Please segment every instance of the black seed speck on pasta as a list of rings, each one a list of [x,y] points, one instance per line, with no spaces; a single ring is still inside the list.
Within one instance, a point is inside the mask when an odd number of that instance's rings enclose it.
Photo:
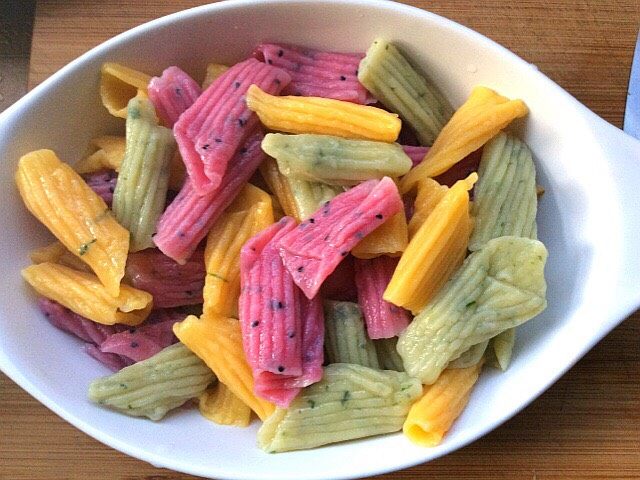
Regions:
[[[202,144],[202,149],[205,150],[206,150],[211,146],[208,144],[204,144],[203,146]]]
[[[348,252],[347,251],[343,251],[339,254],[343,257],[347,256]]]
[[[273,61],[270,59],[268,59],[267,62],[270,66],[271,65],[273,64]]]
[[[215,143],[222,143],[222,139],[220,138],[216,138],[214,139]]]
[[[240,150],[240,153],[243,154],[247,153],[247,151],[248,151],[246,147],[242,147]]]
[[[238,123],[240,127],[244,127],[246,124],[246,120],[240,118],[239,120],[238,118]]]
[[[315,220],[312,216],[310,219],[309,217],[309,223],[313,224],[314,222],[315,224]]]
[[[297,268],[298,273],[299,272],[303,272],[304,270],[304,266],[301,266]]]
[[[277,367],[278,372],[284,372],[285,368],[285,367],[281,365]]]
[[[251,327],[255,328],[256,327],[258,326],[260,322],[257,320],[256,320],[251,323]]]
[[[295,336],[295,332],[289,332],[287,336],[289,337],[287,338],[294,338]]]
[[[380,213],[378,214],[376,214],[376,218],[378,219],[382,219],[383,217],[384,216]]]
[[[282,57],[284,53],[285,52],[281,49],[279,49],[277,55],[279,56],[277,57]]]
[[[139,346],[138,342],[133,341],[133,343],[132,341],[130,345],[131,347],[132,348],[137,348]]]
[[[346,77],[343,75],[341,75],[340,78],[341,81],[346,81]]]
[[[276,85],[280,85],[281,83],[281,81],[280,80],[276,78],[275,80],[274,78],[274,82]]]
[[[235,81],[234,86],[237,90],[240,86],[241,85],[240,82],[236,82]]]
[[[180,231],[179,233],[178,231],[178,235],[180,238],[184,238],[185,237],[185,233]]]

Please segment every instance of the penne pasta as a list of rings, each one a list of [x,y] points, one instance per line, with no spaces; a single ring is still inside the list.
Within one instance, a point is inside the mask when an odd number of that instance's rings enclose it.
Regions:
[[[274,217],[271,199],[267,193],[255,186],[247,184],[238,196],[209,232],[205,252],[205,260],[206,276],[203,294],[204,298],[203,313],[207,315],[217,315],[238,318],[238,302],[240,294],[240,252],[242,247],[249,239],[274,222]]]
[[[401,121],[396,115],[375,107],[365,106],[337,100],[315,97],[274,96],[262,90],[257,86],[252,86],[247,91],[246,100],[248,107],[257,114],[263,124],[269,129],[289,133],[331,135],[347,138],[371,140],[385,142],[393,142],[397,139],[401,126]]]
[[[175,142],[171,130],[159,126],[154,108],[150,101],[135,98],[130,101],[126,125],[126,149],[113,196],[113,211],[116,218],[131,233],[130,251],[134,252],[154,246],[152,236],[155,230],[155,225],[165,206],[170,170],[170,163],[175,150]]]
[[[147,91],[147,86],[151,78],[149,75],[116,63],[107,62],[103,64],[101,69],[100,90],[100,94],[103,104],[112,115],[122,118],[126,118],[127,114],[127,106],[130,100],[137,96],[146,97]]]
[[[374,343],[378,357],[380,368],[384,370],[393,370],[401,372],[404,371],[402,359],[399,355],[396,348],[398,337],[392,337],[390,338],[383,338],[374,340]]]
[[[474,88],[466,102],[458,109],[445,126],[422,162],[403,177],[400,183],[400,189],[402,193],[406,193],[415,188],[420,180],[442,174],[454,165],[482,146],[489,140],[495,136],[513,120],[525,116],[529,110],[522,100],[511,100],[498,94],[489,88],[479,86]]]
[[[379,179],[385,176],[398,177],[408,172],[411,167],[411,161],[399,144],[348,139],[326,135],[303,134],[299,135],[287,135],[270,133],[265,136],[261,146],[264,152],[276,159],[280,172],[286,176],[304,180],[336,185],[354,185],[367,179]]]
[[[258,432],[258,445],[268,453],[272,453],[312,448],[327,444],[393,432],[400,430],[412,402],[421,395],[421,387],[418,381],[401,372],[376,370],[362,366],[340,363],[325,367],[322,381],[305,388],[292,403],[288,409],[277,408],[274,414],[267,419]]]
[[[260,419],[264,421],[274,410],[274,405],[256,396],[253,391],[254,383],[250,367],[246,361],[242,345],[242,336],[239,322],[234,319],[204,315],[200,318],[190,315],[181,322],[174,325],[174,332],[180,341],[203,360],[214,373],[220,382],[226,385],[228,389],[257,414]]]
[[[83,178],[87,184],[105,203],[110,209],[113,199],[113,195],[116,186],[118,175],[114,170],[104,170],[101,171],[85,174]]]
[[[77,271],[61,265],[50,263],[42,263],[30,266],[22,270],[23,278],[40,294],[63,305],[78,314],[93,321],[107,325],[118,323],[129,325],[137,325],[146,319],[152,309],[152,297],[148,293],[123,284],[120,289],[119,295],[114,298],[93,274]]]
[[[438,292],[464,259],[467,252],[467,244],[472,228],[472,221],[469,214],[469,192],[478,177],[473,173],[468,179],[457,182],[444,196],[409,242],[384,293],[384,300],[411,311],[414,315],[421,311]]]
[[[105,169],[119,171],[125,152],[125,138],[117,136],[103,136],[92,139],[90,142],[88,153],[72,167],[81,174],[91,173]]]
[[[165,349],[148,359],[125,368],[115,374],[95,380],[90,384],[88,393],[91,401],[132,416],[143,416],[153,420],[160,420],[171,410],[176,408],[193,398],[197,398],[215,378],[212,372],[201,360],[182,344],[178,343]]]
[[[516,237],[499,237],[488,242],[484,247],[468,256],[462,266],[432,301],[416,316],[414,320],[400,336],[397,348],[407,372],[425,384],[433,384],[451,360],[458,357],[472,346],[485,341],[532,318],[546,308],[546,285],[543,272],[548,252],[540,241]]]
[[[405,57],[394,44],[388,41],[378,38],[373,42],[359,66],[358,79],[376,98],[392,111],[398,113],[402,119],[410,125],[423,145],[431,145],[453,113],[452,107],[438,89],[426,78],[414,69]]]
[[[483,359],[489,343],[489,339],[485,341],[472,346],[458,357],[450,362],[447,367],[450,369],[454,368],[458,369],[463,368],[467,368],[475,365]]]
[[[288,183],[298,215],[297,219],[300,221],[306,220],[323,205],[344,191],[343,187],[308,181],[292,177],[285,177],[285,181]]]
[[[148,93],[149,99],[155,108],[155,112],[164,126],[172,128],[180,115],[192,105],[201,93],[201,88],[191,77],[182,70],[174,65],[164,70],[160,77],[153,77],[150,81],[148,87]]]
[[[213,63],[209,63],[206,68],[205,78],[203,79],[202,86],[202,90],[206,89],[217,79],[224,73],[229,69],[229,66],[221,64]]]
[[[213,387],[209,388],[199,396],[199,411],[204,417],[218,424],[241,427],[245,427],[249,425],[251,420],[251,409],[229,390],[224,384],[219,382]]]
[[[46,246],[39,248],[30,252],[30,258],[33,264],[47,263],[45,262],[55,263],[66,266],[75,270],[92,273],[91,268],[79,258],[71,253],[62,243],[56,241]]]
[[[361,310],[356,303],[349,302],[324,301],[325,321],[325,347],[328,364],[346,363],[354,364],[376,369],[380,368],[376,350],[372,341],[367,335]]]
[[[285,176],[281,174],[274,159],[267,157],[260,165],[259,170],[265,182],[278,201],[283,210],[284,214],[300,221],[301,220],[289,180]]]
[[[469,401],[470,393],[478,378],[483,362],[481,361],[473,366],[461,369],[446,369],[434,384],[425,388],[425,393],[411,408],[403,427],[404,434],[414,443],[421,446],[433,447],[441,443],[443,437]]]
[[[29,211],[49,229],[67,249],[91,267],[111,296],[117,297],[120,289],[120,282],[124,274],[126,258],[129,247],[129,232],[115,221],[103,200],[89,188],[82,178],[68,165],[61,162],[51,150],[39,150],[27,154],[20,159],[15,179],[22,198]]]
[[[408,227],[404,211],[400,211],[391,217],[385,222],[366,236],[353,248],[351,252],[354,257],[361,259],[370,259],[378,257],[382,255],[394,256],[398,256],[402,254],[408,245]]]
[[[408,235],[411,240],[423,224],[441,201],[449,189],[446,185],[441,185],[435,180],[428,177],[419,182],[417,189],[417,194],[414,203],[413,213],[408,224]]]

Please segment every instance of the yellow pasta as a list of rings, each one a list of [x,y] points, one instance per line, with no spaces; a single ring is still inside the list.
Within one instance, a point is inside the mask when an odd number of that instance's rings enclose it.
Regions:
[[[205,77],[202,83],[202,89],[204,90],[209,86],[220,76],[229,69],[229,66],[221,64],[211,63],[207,65]]]
[[[398,256],[406,249],[408,242],[408,230],[404,210],[394,215],[388,220],[358,243],[351,252],[355,257],[363,259],[368,259],[377,257],[381,255]]]
[[[471,391],[478,378],[483,362],[479,361],[476,365],[462,369],[446,369],[434,384],[425,388],[423,397],[413,404],[403,426],[403,433],[416,445],[432,447],[438,445],[455,420],[460,414],[468,402]]]
[[[117,297],[112,296],[93,274],[77,271],[62,265],[47,262],[26,267],[22,272],[24,279],[40,294],[65,306],[74,312],[95,322],[107,325],[117,324],[137,325],[146,319],[152,308],[152,296],[148,293],[123,284]]]
[[[422,162],[403,177],[400,183],[401,193],[406,193],[415,188],[420,180],[429,177],[434,177],[444,172],[495,136],[513,120],[527,114],[528,108],[522,100],[511,100],[498,94],[489,88],[479,86],[474,88],[468,99],[455,113],[439,134],[434,143]]]
[[[74,169],[80,174],[89,173],[104,169],[111,169],[119,171],[125,152],[125,138],[120,136],[101,136],[91,140],[89,146],[89,151],[87,155],[74,165]]]
[[[402,256],[391,280],[382,298],[394,304],[409,309],[416,315],[440,289],[463,261],[467,251],[467,246],[472,228],[472,222],[469,212],[469,191],[477,180],[477,174],[473,173],[465,180],[458,181],[444,196],[411,240]]]
[[[264,421],[275,409],[274,405],[256,396],[253,392],[253,375],[244,355],[240,326],[237,320],[230,318],[204,315],[200,318],[190,315],[181,322],[174,324],[173,330],[178,339],[204,361],[213,371],[219,380],[227,386],[231,392],[238,397],[257,414],[260,419]]]
[[[315,97],[283,96],[272,96],[262,91],[259,87],[252,85],[248,90],[246,97],[247,104],[250,109],[256,112],[262,122],[268,129],[292,133],[311,133],[337,136],[347,138],[376,140],[386,142],[393,142],[397,139],[401,126],[401,122],[397,115],[378,108],[356,104],[344,101]]]
[[[146,96],[148,83],[152,79],[149,75],[116,63],[107,62],[103,64],[101,70],[100,93],[103,104],[112,115],[122,118],[126,118],[127,114],[127,106],[129,101],[136,96],[141,94]]]
[[[424,222],[442,199],[448,190],[447,185],[441,185],[436,181],[428,177],[419,181],[417,188],[417,194],[414,203],[414,211],[408,225],[409,240],[413,237]]]
[[[228,209],[215,224],[208,234],[205,255],[206,276],[203,294],[204,299],[203,312],[209,315],[217,315],[238,318],[238,303],[240,291],[240,250],[247,240],[274,222],[274,218],[270,195],[255,186],[248,184]]]
[[[300,221],[300,216],[296,206],[295,198],[294,198],[287,178],[280,173],[276,162],[273,158],[267,157],[261,164],[259,169],[262,176],[269,188],[273,192],[286,215],[294,218]]]
[[[199,410],[202,415],[208,419],[218,424],[245,427],[249,425],[251,418],[251,409],[236,396],[222,383],[218,382],[218,384],[206,390],[199,398]]]
[[[129,232],[116,222],[103,200],[98,196],[70,166],[60,161],[52,150],[37,150],[20,158],[16,175],[16,182],[23,200],[29,211],[49,229],[67,249],[91,267],[110,294],[115,297],[119,295],[120,283],[123,276],[129,245]]]
[[[29,255],[32,263],[37,264],[49,262],[50,263],[57,263],[79,271],[92,272],[88,265],[83,262],[77,257],[67,250],[65,246],[56,241],[46,246],[31,251]]]

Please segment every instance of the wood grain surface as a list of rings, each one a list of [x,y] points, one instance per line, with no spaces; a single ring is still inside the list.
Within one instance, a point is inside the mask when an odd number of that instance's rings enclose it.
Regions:
[[[437,479],[640,479],[640,312],[636,312],[609,335],[541,397],[513,419],[468,447],[433,462],[376,478],[391,480],[422,478]],[[621,126],[631,59],[640,21],[640,2],[636,0],[573,0],[523,1],[425,0],[406,2],[458,21],[497,41],[532,63],[594,111],[615,125]],[[95,479],[148,480],[195,478],[156,468],[106,447],[72,427],[42,406],[4,376],[0,374],[0,479]],[[150,19],[207,2],[191,0],[157,0],[149,1],[51,0],[38,2],[33,37],[29,84],[34,86],[72,59],[107,38]]]

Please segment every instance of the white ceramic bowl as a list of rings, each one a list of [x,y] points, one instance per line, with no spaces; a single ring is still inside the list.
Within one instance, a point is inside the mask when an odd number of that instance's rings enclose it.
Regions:
[[[0,116],[0,148],[2,188],[0,195],[0,221],[4,231],[0,243],[4,279],[0,286],[0,368],[42,403],[83,431],[114,448],[157,465],[202,476],[241,479],[341,479],[376,474],[432,460],[475,440],[515,414],[551,385],[589,349],[640,304],[640,287],[633,282],[640,266],[640,143],[600,119],[532,66],[486,38],[462,26],[432,14],[396,3],[361,0],[329,1],[254,1],[226,2],[192,9],[142,25],[97,47],[62,69]],[[18,158],[29,150],[49,147],[70,163],[78,159],[91,136],[116,131],[118,123],[101,108],[97,92],[101,62],[119,61],[153,74],[174,63],[200,77],[207,61],[233,62],[247,56],[259,41],[271,40],[344,51],[363,51],[376,35],[395,40],[414,61],[421,64],[456,106],[461,103],[475,84],[485,84],[507,96],[525,99],[532,113],[519,125],[519,132],[532,149],[537,161],[539,181],[546,190],[539,207],[539,233],[550,252],[547,270],[549,307],[543,314],[520,329],[512,364],[506,373],[485,370],[467,408],[439,447],[428,449],[413,446],[400,434],[349,442],[308,451],[269,455],[256,448],[256,424],[247,429],[222,428],[202,419],[196,411],[181,411],[158,423],[126,417],[95,406],[86,400],[87,384],[107,371],[80,351],[80,342],[46,324],[35,305],[34,296],[20,278],[20,269],[28,263],[27,251],[46,242],[45,230],[25,211],[12,180]]]

